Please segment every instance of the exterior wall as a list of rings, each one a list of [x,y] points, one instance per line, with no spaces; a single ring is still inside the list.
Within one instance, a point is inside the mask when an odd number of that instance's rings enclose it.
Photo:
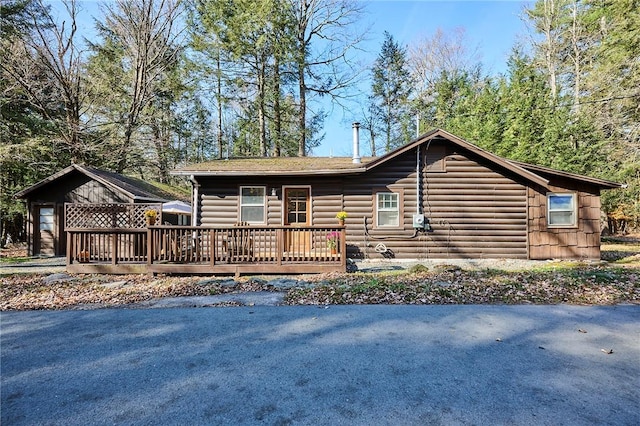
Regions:
[[[552,182],[556,184],[548,190],[542,188],[532,187],[528,189],[530,259],[550,259],[577,258],[600,259],[600,218],[601,210],[599,189],[572,185],[568,182]],[[547,192],[577,192],[578,211],[577,226],[569,228],[548,228],[547,223]]]
[[[131,202],[131,199],[106,187],[97,181],[86,179],[88,180],[78,186],[79,181],[73,181],[69,183],[68,191],[64,195],[65,202],[76,203],[126,203]]]
[[[527,193],[524,185],[458,152],[448,152],[441,157],[445,170],[433,171],[421,147],[420,209],[429,219],[434,232],[416,232],[413,227],[413,215],[417,212],[416,163],[416,151],[412,150],[363,174],[338,178],[309,177],[277,178],[261,178],[258,183],[253,179],[222,179],[200,178],[199,203],[201,207],[199,223],[204,226],[231,226],[239,221],[239,187],[246,185],[260,185],[267,187],[267,225],[281,225],[283,208],[282,194],[284,186],[311,186],[312,220],[311,225],[336,225],[335,214],[341,210],[347,211],[347,243],[350,257],[374,259],[391,258],[423,259],[432,258],[527,258]],[[393,229],[375,228],[375,192],[379,190],[391,190],[401,194],[401,226]],[[435,144],[430,147],[436,152],[446,153]],[[381,254],[382,243],[387,250]],[[271,195],[274,188],[277,195]]]
[[[461,149],[454,150],[443,142],[435,140],[429,144],[420,146],[420,182],[418,190],[416,183],[417,151],[412,149],[362,174],[338,177],[306,176],[269,178],[225,179],[200,178],[200,224],[207,226],[231,226],[239,221],[239,187],[245,185],[266,185],[267,201],[267,225],[283,225],[283,190],[285,186],[311,186],[311,225],[336,225],[335,213],[346,210],[348,257],[360,259],[404,258],[408,259],[467,258],[529,258],[533,259],[576,258],[598,259],[600,255],[600,196],[598,187],[552,176],[546,176],[551,182],[550,189],[533,186],[511,172]],[[578,226],[570,228],[547,228],[546,192],[569,192],[578,193]],[[392,228],[375,227],[375,195],[378,190],[400,193],[401,226]],[[413,215],[419,211],[429,220],[432,232],[416,231],[413,227]]]
[[[131,200],[78,172],[72,173],[46,185],[30,194],[27,200],[28,212],[28,229],[29,255],[35,255],[40,254],[39,218],[38,213],[40,207],[53,207],[55,212],[54,251],[54,255],[64,255],[66,250],[66,242],[64,228],[64,202],[83,203],[106,203],[131,202]]]
[[[308,177],[296,177],[291,179],[281,178],[269,178],[261,179],[257,182],[250,179],[215,179],[202,178],[199,180],[200,186],[199,195],[198,224],[205,226],[232,226],[240,221],[239,210],[239,190],[241,186],[265,186],[267,196],[266,205],[266,226],[278,226],[283,224],[283,192],[285,187],[311,187],[311,225],[336,225],[335,215],[341,209],[342,191],[342,181],[333,177],[328,179]],[[275,189],[275,196],[271,191]]]
[[[425,156],[425,146],[421,151],[420,211],[429,219],[433,232],[415,232],[413,226],[413,215],[417,212],[416,201],[416,150],[411,151],[383,165],[345,185],[345,210],[349,213],[347,232],[348,240],[355,257],[376,259],[385,257],[422,259],[435,258],[527,258],[527,206],[526,187],[513,179],[490,169],[476,160],[457,152],[449,151],[435,143],[429,147],[430,156]],[[375,227],[375,199],[371,188],[389,188],[403,197],[402,227],[388,230]],[[442,161],[442,167],[433,167],[434,161]],[[388,250],[383,253],[378,252],[384,247]],[[366,218],[367,231],[363,230]]]

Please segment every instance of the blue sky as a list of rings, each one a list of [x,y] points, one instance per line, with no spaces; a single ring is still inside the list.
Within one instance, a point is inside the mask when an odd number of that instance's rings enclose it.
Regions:
[[[476,0],[455,0],[443,1],[421,0],[360,0],[364,4],[367,14],[362,25],[370,28],[366,42],[360,47],[364,50],[358,59],[365,64],[372,64],[381,49],[384,31],[388,31],[398,43],[405,46],[410,45],[417,40],[432,36],[439,27],[447,34],[457,28],[464,28],[471,49],[477,48],[486,73],[497,74],[506,71],[506,62],[512,48],[526,33],[525,25],[520,18],[524,7],[533,1],[505,0],[484,1]],[[327,98],[322,107],[331,113],[325,121],[325,137],[320,145],[309,154],[315,156],[352,156],[352,130],[351,123],[354,119],[354,111],[330,104]],[[79,29],[82,34],[89,37],[94,33],[92,16],[96,16],[100,13],[97,1],[79,0],[82,11]],[[368,90],[370,72],[365,67],[359,85],[364,90]],[[360,155],[368,155],[366,143],[362,143]],[[49,1],[55,8],[62,7],[59,0]]]
[[[461,1],[456,0],[444,1],[416,0],[364,0],[371,26],[369,39],[365,45],[367,61],[372,64],[378,54],[382,44],[384,31],[389,32],[399,44],[406,46],[420,39],[433,36],[438,28],[447,33],[457,28],[464,28],[471,49],[478,48],[478,52],[485,71],[491,74],[498,74],[506,71],[506,63],[512,48],[526,33],[526,28],[520,17],[525,6],[533,3],[528,1],[477,1],[473,0]],[[352,130],[353,112],[334,107],[332,113],[325,122],[325,136],[320,147],[313,149],[312,156],[351,156],[352,148]],[[366,143],[361,143],[361,155],[369,155]],[[368,80],[369,74],[366,70],[364,75]]]

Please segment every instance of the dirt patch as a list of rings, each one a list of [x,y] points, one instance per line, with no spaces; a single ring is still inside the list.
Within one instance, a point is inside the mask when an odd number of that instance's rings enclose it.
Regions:
[[[0,258],[7,258],[18,259],[27,257],[27,248],[26,243],[19,243],[15,244],[11,244],[4,248],[0,248]]]

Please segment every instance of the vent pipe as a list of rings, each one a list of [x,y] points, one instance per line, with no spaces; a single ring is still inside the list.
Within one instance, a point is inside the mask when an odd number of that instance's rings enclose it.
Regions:
[[[352,125],[353,129],[353,155],[352,162],[355,164],[360,164],[361,160],[359,152],[359,131],[360,123],[356,122],[355,121]]]

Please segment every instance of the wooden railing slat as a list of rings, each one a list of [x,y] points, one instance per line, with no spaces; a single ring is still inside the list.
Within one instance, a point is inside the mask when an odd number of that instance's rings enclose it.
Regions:
[[[255,265],[257,270],[267,270],[265,265],[272,265],[275,273],[280,267],[295,268],[295,264],[334,264],[346,268],[346,233],[344,227],[320,227],[316,226],[292,228],[285,226],[239,226],[223,228],[180,226],[152,226],[147,228],[118,228],[112,229],[92,228],[88,229],[78,228],[67,229],[67,261],[68,265],[80,263],[108,263],[115,267],[120,264],[146,264],[148,268],[157,263],[181,265],[175,270],[186,271],[189,266],[208,265],[212,268],[228,264]],[[332,254],[326,239],[332,233],[338,234],[337,254]]]

